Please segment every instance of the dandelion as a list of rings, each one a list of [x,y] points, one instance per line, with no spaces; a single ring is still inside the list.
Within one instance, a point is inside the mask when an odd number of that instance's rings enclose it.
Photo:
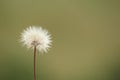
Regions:
[[[41,27],[39,27],[31,26],[27,28],[22,32],[21,37],[21,41],[23,44],[24,45],[28,48],[30,48],[34,49],[34,80],[36,80],[36,50],[39,50],[37,51],[44,53],[42,52],[47,52],[50,47],[51,43],[51,36],[46,29],[44,29]]]

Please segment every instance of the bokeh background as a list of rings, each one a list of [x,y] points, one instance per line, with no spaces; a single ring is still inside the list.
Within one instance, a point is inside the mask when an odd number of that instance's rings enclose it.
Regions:
[[[19,42],[20,38],[20,33],[27,27],[32,25],[41,26],[49,30],[52,35],[53,44],[52,47],[47,54],[42,54],[38,52],[37,57],[37,80],[120,80],[120,0],[0,0],[0,80],[33,80],[33,51],[27,49]]]

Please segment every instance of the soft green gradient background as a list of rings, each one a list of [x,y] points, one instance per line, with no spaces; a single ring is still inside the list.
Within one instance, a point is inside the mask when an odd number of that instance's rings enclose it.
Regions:
[[[33,50],[27,50],[26,47],[22,47],[22,45],[19,41],[22,30],[31,25],[39,25],[49,30],[52,35],[53,39],[53,45],[48,54],[37,54],[37,80],[120,80],[120,0],[0,0],[0,80],[33,80]]]

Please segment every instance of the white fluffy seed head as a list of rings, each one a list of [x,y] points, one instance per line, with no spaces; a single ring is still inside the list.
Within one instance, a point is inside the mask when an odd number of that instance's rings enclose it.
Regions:
[[[48,52],[46,51],[50,48],[51,44],[51,36],[48,32],[47,30],[43,29],[42,28],[42,27],[31,26],[27,28],[22,32],[21,37],[21,41],[23,44],[24,45],[25,45],[29,48],[34,48],[35,47],[41,52]]]

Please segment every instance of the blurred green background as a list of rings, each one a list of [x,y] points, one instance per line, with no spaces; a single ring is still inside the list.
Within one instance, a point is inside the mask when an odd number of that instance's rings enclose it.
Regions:
[[[33,80],[33,50],[27,50],[25,46],[24,48],[19,41],[20,37],[20,33],[27,27],[32,25],[41,26],[49,30],[52,35],[53,44],[51,49],[49,50],[48,54],[40,54],[38,51],[37,58],[37,80],[120,80],[120,0],[0,0],[0,57],[0,80]]]

